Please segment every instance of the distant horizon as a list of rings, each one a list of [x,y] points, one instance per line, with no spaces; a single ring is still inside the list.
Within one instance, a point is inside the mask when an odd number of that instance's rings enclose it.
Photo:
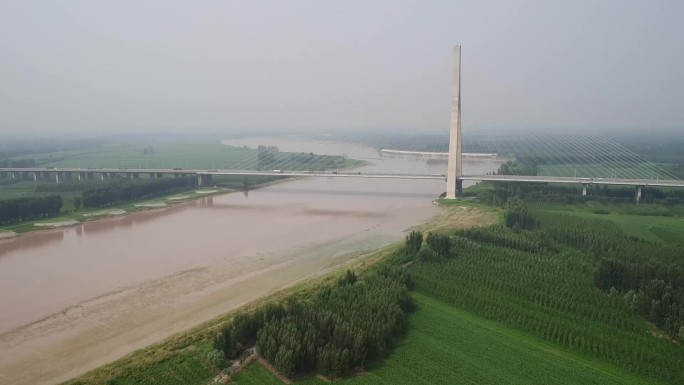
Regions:
[[[452,47],[458,43],[462,48],[462,129],[506,131],[515,127],[548,132],[579,128],[604,132],[650,130],[657,126],[672,130],[684,128],[684,33],[679,16],[684,14],[684,2],[601,1],[551,2],[539,0],[485,3],[396,0],[381,0],[360,6],[344,1],[252,2],[187,2],[153,0],[146,2],[3,2],[0,6],[0,133],[80,132],[291,131],[447,131],[449,123]]]

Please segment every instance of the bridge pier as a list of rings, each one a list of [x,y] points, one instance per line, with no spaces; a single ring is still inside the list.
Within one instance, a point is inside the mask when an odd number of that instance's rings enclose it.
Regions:
[[[198,186],[201,187],[212,187],[213,185],[213,176],[210,174],[199,174],[197,175],[198,179]]]
[[[55,175],[55,181],[56,183],[60,183],[62,181],[63,177],[63,176],[60,172],[56,172]]]
[[[636,204],[639,204],[642,194],[642,187],[644,186],[637,185],[635,189],[635,196]]]
[[[587,194],[587,184],[582,184],[582,195],[584,198]]]

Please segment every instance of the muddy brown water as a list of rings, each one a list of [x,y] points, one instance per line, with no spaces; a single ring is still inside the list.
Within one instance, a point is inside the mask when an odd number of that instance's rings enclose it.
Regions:
[[[123,216],[90,221],[74,227],[29,233],[18,238],[0,241],[0,384],[53,384],[70,378],[267,294],[345,263],[354,255],[373,250],[398,240],[408,228],[425,222],[439,212],[431,201],[446,188],[443,181],[328,178],[302,178],[243,193],[231,193]],[[283,151],[297,151],[341,155],[368,161],[362,172],[446,173],[446,162],[412,158],[383,158],[372,148],[350,143],[308,142],[271,138],[252,138],[225,142],[237,146],[276,145]],[[495,160],[465,160],[465,173],[493,172],[500,163]]]

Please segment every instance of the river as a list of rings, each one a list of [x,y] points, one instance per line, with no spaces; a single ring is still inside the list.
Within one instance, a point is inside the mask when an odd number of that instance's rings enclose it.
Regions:
[[[124,216],[86,222],[75,227],[28,233],[18,238],[0,241],[0,384],[52,384],[65,380],[214,317],[257,298],[343,264],[355,257],[401,239],[407,229],[427,221],[439,212],[431,201],[446,189],[443,181],[421,180],[331,178],[315,177],[289,181],[250,191],[215,196]],[[445,174],[446,162],[416,158],[381,158],[376,150],[360,144],[273,138],[248,138],[223,142],[238,146],[275,145],[281,150],[346,156],[369,162],[359,171]],[[470,174],[494,171],[500,164],[495,160],[466,160],[463,171]]]

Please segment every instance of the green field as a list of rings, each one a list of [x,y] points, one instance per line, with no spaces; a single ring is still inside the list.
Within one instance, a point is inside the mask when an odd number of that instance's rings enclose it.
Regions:
[[[618,220],[619,224],[612,225],[600,215],[546,211],[539,214],[545,228],[555,233],[556,242],[564,243],[576,236],[571,233],[584,234],[585,240],[570,249],[557,244],[550,248],[541,245],[533,233],[527,235],[517,234],[502,227],[464,232],[463,236],[476,243],[467,244],[451,259],[436,263],[414,263],[411,267],[418,309],[410,318],[407,336],[383,363],[369,367],[369,372],[358,377],[333,381],[342,384],[617,384],[680,383],[684,350],[670,341],[651,337],[652,326],[631,313],[620,297],[606,296],[594,286],[592,275],[595,258],[583,247],[593,243],[592,234],[604,233],[609,237],[622,237],[621,225],[635,222],[638,217]],[[255,364],[235,377],[238,384],[250,384],[257,377],[260,384],[279,383],[263,368]],[[680,219],[646,217],[663,226]],[[324,384],[316,378],[297,382],[304,384]],[[563,233],[564,229],[572,229],[569,234]]]
[[[485,319],[421,294],[414,294],[419,309],[411,317],[408,335],[387,360],[372,368],[369,372],[354,378],[332,381],[341,384],[436,384],[647,384],[654,384],[658,382],[649,381],[627,374],[613,366],[589,359],[497,323]],[[235,376],[235,383],[240,385],[263,384],[283,384],[258,363],[250,366],[246,371]],[[326,384],[323,380],[314,379],[296,382],[303,384]]]
[[[613,206],[613,211],[606,214],[598,214],[592,211],[574,210],[545,210],[551,212],[566,213],[578,217],[590,219],[602,219],[610,221],[616,225],[627,234],[653,242],[676,243],[684,243],[684,218],[677,216],[663,216],[624,214],[620,212],[621,208]],[[607,206],[609,210],[612,207]]]

